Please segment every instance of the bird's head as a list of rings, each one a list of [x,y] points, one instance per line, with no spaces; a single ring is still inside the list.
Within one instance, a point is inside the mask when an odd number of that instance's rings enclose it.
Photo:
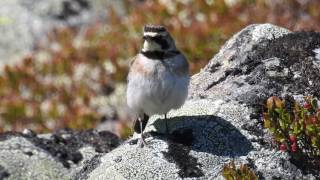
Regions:
[[[151,52],[155,51],[160,52],[171,51],[175,51],[176,49],[175,42],[167,31],[165,27],[160,25],[146,25],[145,24],[143,32],[144,30],[143,37],[144,41],[142,49],[143,52]]]

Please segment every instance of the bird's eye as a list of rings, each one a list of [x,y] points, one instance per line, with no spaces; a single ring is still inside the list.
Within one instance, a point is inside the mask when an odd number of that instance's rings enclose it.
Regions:
[[[142,39],[147,40],[154,40],[154,37],[147,35],[142,37],[144,38]]]
[[[162,40],[162,37],[160,36],[156,36],[152,38],[154,41],[158,42]]]

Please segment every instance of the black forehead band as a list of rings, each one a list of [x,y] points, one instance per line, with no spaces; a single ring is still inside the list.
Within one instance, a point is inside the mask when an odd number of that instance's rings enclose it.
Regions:
[[[144,32],[165,32],[166,30],[164,26],[154,25],[147,25],[145,26],[144,27]]]

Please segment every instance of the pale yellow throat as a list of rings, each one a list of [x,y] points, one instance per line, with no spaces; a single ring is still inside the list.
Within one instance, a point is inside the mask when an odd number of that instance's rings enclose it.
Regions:
[[[162,50],[160,45],[152,41],[144,41],[143,48],[142,50],[146,52],[147,51],[160,51]]]

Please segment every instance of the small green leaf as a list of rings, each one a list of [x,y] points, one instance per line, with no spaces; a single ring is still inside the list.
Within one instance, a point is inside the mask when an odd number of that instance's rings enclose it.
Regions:
[[[307,125],[306,128],[309,133],[310,134],[311,134],[315,132],[315,127],[312,125]]]
[[[316,99],[312,99],[311,102],[311,104],[314,109],[318,109],[318,104]]]
[[[280,108],[276,108],[275,111],[279,114],[281,114],[283,111],[284,110]]]
[[[264,127],[266,128],[270,128],[271,126],[271,121],[269,119],[265,119],[264,122]]]
[[[301,126],[298,122],[294,122],[293,125],[293,134],[297,135],[300,134],[301,130]]]

